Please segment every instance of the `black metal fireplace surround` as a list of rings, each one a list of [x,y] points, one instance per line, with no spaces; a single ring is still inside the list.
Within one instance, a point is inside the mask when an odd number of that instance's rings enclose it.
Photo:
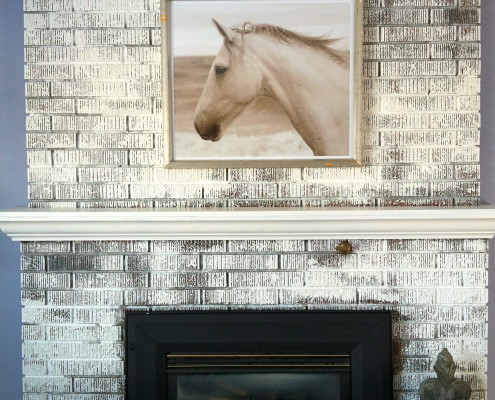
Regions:
[[[366,400],[392,400],[391,312],[385,311],[188,311],[184,312],[129,312],[126,316],[126,400]]]

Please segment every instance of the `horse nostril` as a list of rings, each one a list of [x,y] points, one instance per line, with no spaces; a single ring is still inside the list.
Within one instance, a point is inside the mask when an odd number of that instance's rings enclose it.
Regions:
[[[198,134],[200,134],[200,129],[197,122],[195,120],[194,125],[194,126]]]

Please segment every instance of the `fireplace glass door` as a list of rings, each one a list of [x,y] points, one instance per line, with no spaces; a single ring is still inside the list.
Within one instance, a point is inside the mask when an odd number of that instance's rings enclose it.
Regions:
[[[167,358],[168,400],[345,400],[350,399],[350,355],[304,354],[169,354]]]

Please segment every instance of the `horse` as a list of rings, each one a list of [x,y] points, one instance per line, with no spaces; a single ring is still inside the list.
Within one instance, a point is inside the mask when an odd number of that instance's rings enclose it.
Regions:
[[[228,28],[211,19],[223,39],[223,43],[211,67],[202,93],[195,108],[194,125],[202,140],[219,141],[224,132],[239,114],[258,96],[269,96],[279,102],[295,129],[310,148],[315,156],[330,156],[347,155],[349,151],[349,51],[333,49],[332,45],[340,39],[306,36],[274,25],[245,23],[237,28]]]

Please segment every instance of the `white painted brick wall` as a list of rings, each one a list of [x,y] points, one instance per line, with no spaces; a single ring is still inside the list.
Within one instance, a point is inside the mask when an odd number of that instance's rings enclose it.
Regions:
[[[164,172],[163,166],[158,1],[75,0],[53,1],[25,0],[27,98],[30,195],[31,207],[99,207],[242,206],[330,206],[475,205],[479,203],[479,117],[480,3],[475,0],[380,0],[364,2],[364,29],[362,166],[351,168],[315,169],[222,169],[205,173],[201,170]],[[360,182],[363,171],[376,182],[371,188]],[[67,185],[74,185],[74,172],[85,189],[68,189]],[[185,189],[171,188],[162,188],[169,181],[176,182]],[[345,182],[336,180],[334,176],[350,176]],[[456,169],[471,173],[453,173]],[[72,172],[61,173],[61,167]]]
[[[450,349],[458,364],[458,374],[473,384],[474,399],[486,399],[487,313],[487,242],[483,240],[353,240],[354,253],[342,256],[334,249],[339,240],[159,241],[50,242],[23,243],[22,265],[24,362],[26,396],[46,393],[45,399],[86,400],[82,394],[105,392],[100,399],[123,399],[123,327],[125,310],[222,309],[385,309],[394,311],[394,388],[397,399],[418,399],[417,391],[422,380],[433,375],[432,364],[443,347]]]
[[[480,0],[364,0],[364,29],[362,166],[345,168],[292,168],[164,170],[162,145],[160,39],[157,0],[24,0],[25,12],[27,138],[31,208],[137,207],[258,207],[423,206],[478,205],[479,193]],[[122,325],[124,309],[223,308],[287,308],[394,309],[394,387],[397,400],[418,400],[419,382],[432,375],[432,362],[443,347],[449,348],[459,365],[458,373],[473,384],[475,400],[486,400],[487,310],[487,243],[483,240],[354,240],[354,253],[344,257],[335,252],[336,241],[223,241],[51,242],[23,243],[24,400],[124,400]]]

